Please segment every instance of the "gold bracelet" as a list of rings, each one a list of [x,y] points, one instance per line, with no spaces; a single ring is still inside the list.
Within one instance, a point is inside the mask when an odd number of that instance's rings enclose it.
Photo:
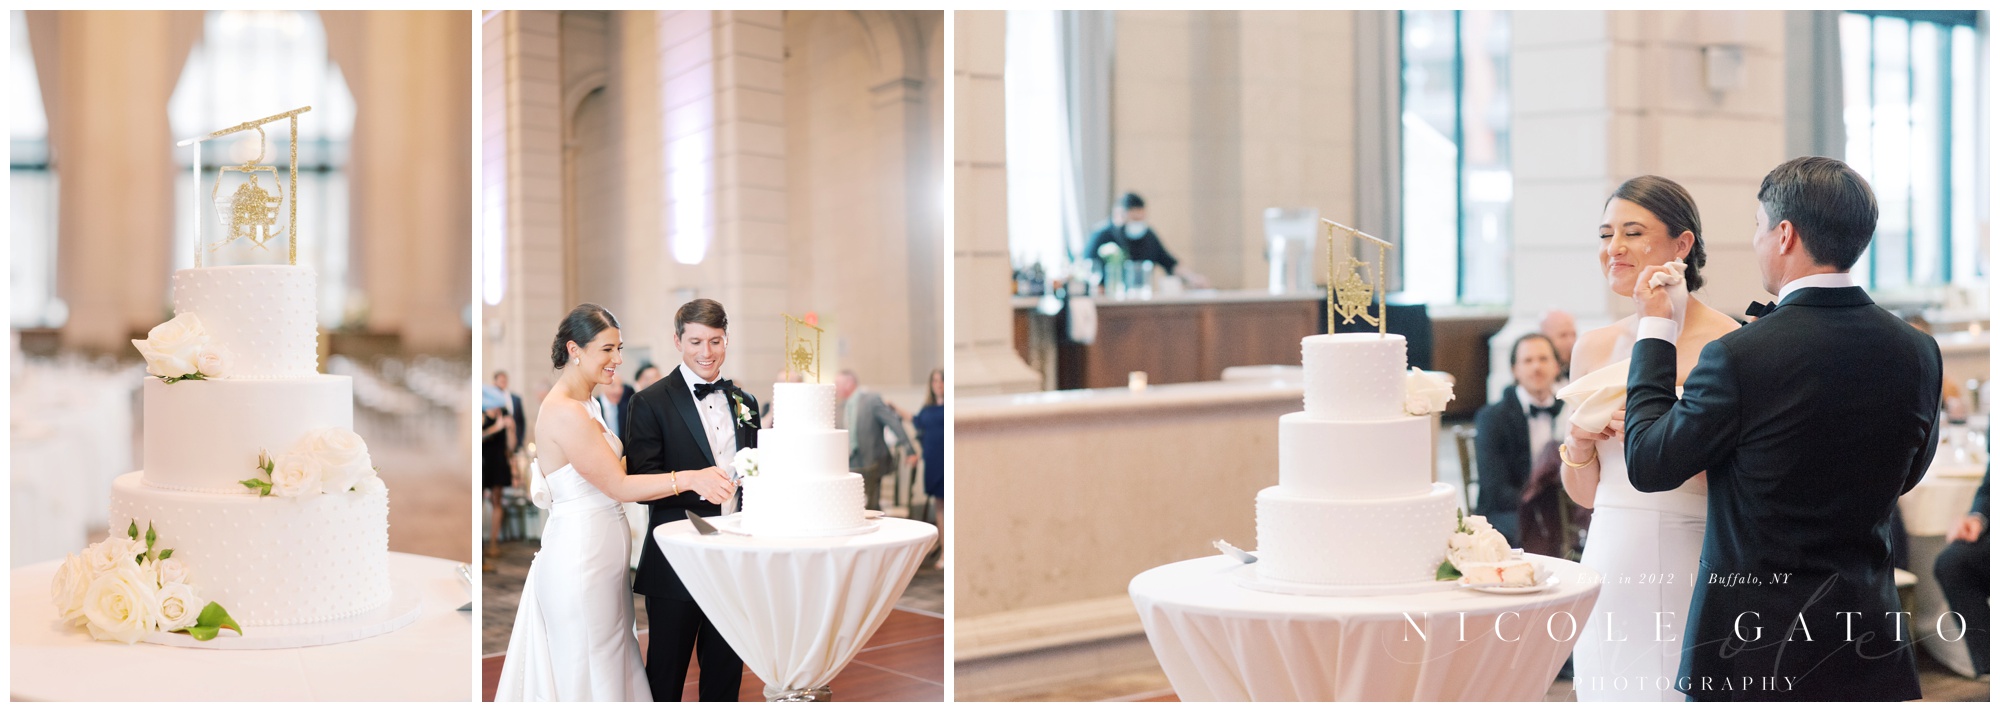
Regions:
[[[678,479],[677,472],[669,472],[670,476],[672,479],[672,483],[674,487],[674,496],[681,494],[681,489],[678,485]]]
[[[1578,470],[1596,461],[1596,454],[1594,449],[1590,458],[1582,462],[1573,462],[1569,460],[1567,456],[1569,449],[1566,443],[1559,444],[1559,458],[1570,468]]]

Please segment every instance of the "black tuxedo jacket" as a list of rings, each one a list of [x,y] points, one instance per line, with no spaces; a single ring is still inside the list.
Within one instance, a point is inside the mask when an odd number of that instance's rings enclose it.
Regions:
[[[1901,615],[1891,567],[1890,519],[1899,498],[1921,479],[1935,454],[1941,394],[1941,355],[1935,340],[1874,305],[1862,288],[1800,288],[1761,319],[1708,344],[1675,401],[1676,346],[1655,338],[1635,343],[1629,381],[1626,451],[1630,481],[1641,492],[1669,491],[1703,470],[1708,473],[1708,517],[1677,687],[1699,700],[1912,700],[1920,696],[1911,640],[1930,625]]]
[[[668,375],[630,397],[631,409],[624,446],[628,473],[649,474],[701,469],[726,463],[715,463],[697,407],[681,370],[676,368]],[[706,502],[690,490],[680,494],[647,502],[649,515],[633,590],[638,594],[688,601],[693,600],[659,549],[651,531],[663,524],[686,519],[687,512],[710,517],[721,514],[721,506]],[[756,447],[757,419],[753,417],[747,425],[738,419],[735,434],[738,449]],[[751,413],[759,412],[756,400],[746,392],[737,391]]]
[[[1518,386],[1508,386],[1497,401],[1483,406],[1475,416],[1476,440],[1476,462],[1479,469],[1478,500],[1475,504],[1475,513],[1482,515],[1498,513],[1515,514],[1519,512],[1522,491],[1528,481],[1532,463],[1532,457],[1527,419],[1518,396]]]

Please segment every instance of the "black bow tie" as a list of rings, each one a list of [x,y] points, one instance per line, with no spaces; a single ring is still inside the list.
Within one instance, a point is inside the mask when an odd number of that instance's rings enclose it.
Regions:
[[[1553,405],[1547,406],[1543,406],[1530,404],[1528,416],[1532,418],[1538,417],[1544,414],[1548,415],[1552,418],[1559,415],[1564,405],[1563,401],[1558,400]]]
[[[714,392],[721,392],[725,393],[734,390],[735,386],[730,379],[721,379],[710,383],[698,383],[693,386],[694,397],[699,400]]]
[[[1745,310],[1746,317],[1755,318],[1761,318],[1774,310],[1777,306],[1773,303],[1757,302],[1753,301]]]

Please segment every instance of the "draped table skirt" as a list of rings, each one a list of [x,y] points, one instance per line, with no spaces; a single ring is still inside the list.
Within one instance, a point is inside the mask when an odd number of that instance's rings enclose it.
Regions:
[[[927,523],[884,517],[875,531],[853,536],[814,538],[783,538],[727,534],[700,536],[687,521],[669,523],[653,529],[655,540],[699,606],[749,668],[766,683],[766,698],[775,700],[826,689],[885,621],[937,537],[937,528]],[[734,516],[712,520],[728,527]]]
[[[1504,595],[1454,589],[1420,594],[1360,597],[1328,597],[1260,592],[1239,586],[1234,572],[1243,565],[1222,555],[1159,566],[1134,578],[1129,588],[1150,642],[1178,697],[1191,701],[1540,701],[1569,655],[1600,591],[1597,573],[1575,562],[1529,555],[1561,580],[1553,590],[1530,594]]]

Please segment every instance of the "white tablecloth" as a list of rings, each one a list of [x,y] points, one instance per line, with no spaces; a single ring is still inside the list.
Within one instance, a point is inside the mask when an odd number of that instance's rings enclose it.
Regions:
[[[12,631],[10,696],[18,700],[166,701],[171,700],[266,701],[477,701],[475,641],[471,613],[457,611],[472,595],[456,570],[458,562],[393,552],[389,555],[392,579],[420,581],[422,601],[420,618],[406,627],[384,635],[337,645],[278,650],[228,651],[95,641],[81,629],[61,627],[49,602],[49,584],[58,562],[49,562],[13,570],[10,590]]]
[[[1399,596],[1329,597],[1264,593],[1239,586],[1233,573],[1242,565],[1222,555],[1159,566],[1134,578],[1129,588],[1152,646],[1177,695],[1184,701],[1541,701],[1569,653],[1599,593],[1599,575],[1578,563],[1532,556],[1562,580],[1557,588],[1536,594],[1504,595],[1457,590]]]
[[[1987,469],[1984,464],[1957,461],[1943,454],[1917,486],[1900,498],[1898,504],[1909,539],[1910,571],[1918,578],[1913,593],[1911,627],[1919,637],[1919,644],[1926,652],[1949,668],[1964,674],[1973,670],[1964,640],[1953,642],[1937,635],[1940,624],[1948,638],[1960,637],[1955,618],[1948,616],[1949,606],[1935,577],[1935,560],[1947,545],[1944,538],[1952,526],[1969,512],[1977,489]]]
[[[827,687],[885,621],[937,537],[936,526],[910,520],[883,517],[879,530],[858,536],[795,539],[733,535],[700,536],[686,520],[660,526],[652,532],[665,555],[700,607],[746,664],[766,685],[766,698]]]
[[[134,452],[134,393],[144,377],[138,369],[105,370],[79,364],[35,364],[16,385],[10,405],[11,567],[55,559],[82,548],[94,530],[107,526],[111,481],[137,468]]]

